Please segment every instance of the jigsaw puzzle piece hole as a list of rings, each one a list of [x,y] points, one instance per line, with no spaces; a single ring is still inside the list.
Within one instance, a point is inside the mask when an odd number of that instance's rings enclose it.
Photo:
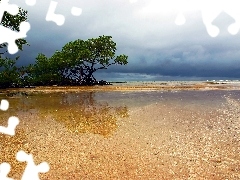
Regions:
[[[21,150],[17,153],[16,158],[17,160],[21,162],[27,161],[29,155],[23,151]]]
[[[19,27],[20,28],[20,32],[21,34],[25,34],[26,37],[26,33],[30,30],[30,24],[27,22],[22,22]]]
[[[235,35],[239,32],[240,26],[238,23],[233,23],[235,24],[231,24],[228,28],[228,32],[233,35]]]
[[[176,18],[175,23],[177,25],[181,25],[185,24],[186,20],[186,19],[182,13],[179,13]]]
[[[0,109],[3,111],[4,111],[8,110],[9,106],[9,102],[8,101],[3,99],[2,101],[1,99],[1,101]]]
[[[48,172],[50,169],[49,164],[47,162],[44,162],[40,163],[37,167],[39,172],[44,173]]]

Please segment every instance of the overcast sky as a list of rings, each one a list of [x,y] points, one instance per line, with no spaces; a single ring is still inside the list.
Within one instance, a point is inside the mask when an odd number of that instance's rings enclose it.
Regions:
[[[229,14],[222,12],[212,23],[218,26],[220,30],[219,36],[213,38],[209,35],[203,22],[201,11],[202,7],[198,4],[190,4],[188,0],[81,0],[56,0],[58,3],[55,13],[65,15],[65,22],[61,27],[53,22],[47,22],[45,19],[51,0],[38,0],[35,6],[27,6],[24,0],[10,0],[10,3],[15,3],[24,9],[28,10],[29,21],[31,25],[27,40],[31,46],[24,46],[24,51],[16,54],[21,56],[18,63],[26,65],[34,62],[38,53],[43,53],[49,57],[57,50],[60,50],[67,42],[79,39],[84,39],[93,38],[103,35],[109,35],[113,37],[113,41],[117,43],[117,54],[127,54],[129,62],[127,66],[115,66],[96,74],[98,79],[115,80],[155,80],[204,79],[240,79],[240,33],[233,35],[228,32],[228,26],[236,21]],[[178,26],[175,22],[177,16],[181,10],[186,20],[185,24]],[[73,6],[82,8],[82,13],[79,17],[71,15],[71,9]],[[236,3],[231,3],[232,8],[239,7]],[[216,5],[212,4],[211,8],[214,9]],[[203,5],[207,7],[208,3]],[[197,1],[191,0],[192,3]]]

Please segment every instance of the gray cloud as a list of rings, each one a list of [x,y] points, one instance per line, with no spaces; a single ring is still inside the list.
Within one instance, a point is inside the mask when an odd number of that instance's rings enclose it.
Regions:
[[[169,9],[163,5],[158,7],[153,11],[146,11],[149,4],[157,0],[148,1],[144,0],[131,4],[128,0],[118,0],[114,1],[108,0],[90,0],[86,1],[80,0],[71,0],[63,2],[59,2],[56,12],[64,15],[66,19],[64,26],[58,26],[53,22],[46,22],[45,17],[49,6],[50,0],[38,1],[36,5],[32,7],[27,6],[22,2],[15,0],[11,0],[29,11],[29,20],[31,24],[31,29],[28,35],[27,39],[31,46],[25,47],[23,52],[20,52],[21,58],[18,64],[24,64],[33,63],[38,53],[43,53],[50,56],[68,42],[77,39],[86,39],[96,37],[100,35],[111,35],[117,44],[118,54],[124,53],[129,56],[129,64],[126,66],[114,66],[105,71],[96,74],[100,77],[105,77],[104,73],[111,73],[112,77],[124,79],[124,73],[128,79],[137,79],[137,77],[145,79],[158,79],[164,77],[188,77],[197,79],[200,77],[219,77],[240,78],[240,51],[240,42],[239,44],[240,33],[234,36],[227,33],[227,27],[235,21],[224,12],[212,22],[219,27],[221,31],[218,37],[213,38],[208,35],[205,27],[202,21],[200,10],[189,11],[184,14],[187,20],[185,24],[181,26],[177,26],[174,22],[177,14],[176,7]],[[70,10],[72,6],[82,7],[83,11],[81,16],[75,17],[71,15]],[[128,74],[132,74],[131,78]]]

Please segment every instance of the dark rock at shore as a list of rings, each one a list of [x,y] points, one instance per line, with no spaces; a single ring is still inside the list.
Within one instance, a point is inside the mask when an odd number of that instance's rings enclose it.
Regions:
[[[98,80],[97,85],[112,85],[112,84],[106,81],[102,80],[100,81],[99,82]]]
[[[28,96],[28,93],[26,92],[8,92],[6,96],[11,97],[18,97],[21,96],[19,97],[24,96]]]

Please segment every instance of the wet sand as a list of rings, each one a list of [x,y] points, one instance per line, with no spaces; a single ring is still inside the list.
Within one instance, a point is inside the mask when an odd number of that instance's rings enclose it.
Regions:
[[[41,86],[33,88],[18,88],[4,89],[0,90],[0,93],[16,92],[37,93],[42,93],[63,92],[68,92],[91,91],[97,92],[102,91],[157,91],[165,91],[188,90],[239,90],[240,88],[240,81],[232,81],[234,82],[228,81],[165,81],[158,81],[154,82],[150,81],[151,82],[137,82],[115,83],[111,84],[113,85],[97,86],[63,86],[65,87],[57,86]]]
[[[40,174],[40,179],[145,179],[201,179],[214,180],[227,179],[236,180],[240,179],[240,121],[239,116],[240,94],[238,90],[213,90],[199,90],[177,91],[173,88],[168,91],[163,90],[145,91],[132,91],[122,89],[121,91],[73,91],[54,93],[49,91],[39,94],[6,96],[2,94],[2,98],[8,99],[10,103],[9,111],[1,113],[0,124],[6,125],[8,117],[14,115],[19,117],[20,121],[15,136],[11,137],[0,134],[1,150],[0,162],[9,162],[13,168],[8,176],[19,180],[26,164],[15,161],[15,155],[20,149],[33,154],[36,164],[46,160],[50,166],[50,171],[44,174]]]

